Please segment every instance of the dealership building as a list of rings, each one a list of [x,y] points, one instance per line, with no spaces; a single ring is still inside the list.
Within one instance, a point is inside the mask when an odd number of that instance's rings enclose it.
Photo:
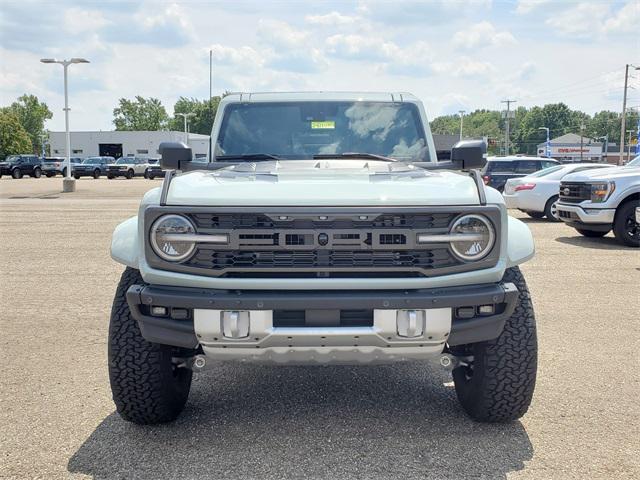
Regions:
[[[185,136],[184,132],[170,131],[77,131],[70,133],[71,157],[87,158],[93,156],[111,156],[117,158],[125,156],[159,157],[159,146],[161,142],[179,141],[184,142]],[[207,158],[209,149],[209,136],[189,133],[187,142],[196,158]],[[65,132],[49,132],[50,156],[66,156],[66,146]]]
[[[605,161],[603,148],[604,144],[590,138],[584,137],[573,133],[569,133],[550,140],[550,155],[551,157],[564,163],[578,162],[582,161],[587,162],[600,162]],[[546,141],[537,145],[537,150],[538,156],[546,156]]]

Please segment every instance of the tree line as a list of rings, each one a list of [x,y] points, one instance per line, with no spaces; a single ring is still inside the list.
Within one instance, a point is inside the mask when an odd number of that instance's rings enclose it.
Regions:
[[[537,145],[546,141],[546,132],[539,127],[546,127],[550,129],[550,138],[558,137],[567,133],[581,134],[586,138],[603,141],[602,137],[607,136],[609,143],[620,143],[621,113],[604,110],[596,113],[592,116],[579,110],[573,110],[563,103],[556,103],[528,108],[520,107],[515,110],[515,118],[510,118],[510,153],[537,154]],[[464,115],[463,122],[463,137],[481,137],[485,136],[489,138],[489,149],[492,154],[503,151],[504,145],[505,119],[503,119],[500,111],[480,109]],[[430,122],[432,133],[447,134],[460,134],[460,114],[436,117]],[[635,130],[639,114],[630,110],[627,114],[627,128]]]
[[[537,154],[537,145],[545,141],[547,133],[539,127],[549,127],[551,139],[569,133],[582,133],[584,137],[598,140],[607,135],[610,143],[618,143],[620,138],[621,113],[604,110],[591,115],[578,110],[571,110],[564,102],[528,108],[520,107],[515,110],[515,118],[510,119],[510,153]],[[137,96],[132,99],[120,98],[113,112],[113,123],[116,131],[152,131],[163,130],[184,131],[183,119],[177,113],[194,114],[188,118],[189,132],[209,135],[220,100],[229,92],[207,100],[185,97],[180,97],[173,106],[173,116],[169,115],[159,98]],[[46,135],[45,122],[53,117],[47,105],[34,95],[24,94],[9,106],[0,108],[0,160],[11,154],[30,153],[40,153],[43,139]],[[505,120],[498,110],[479,109],[465,115],[463,119],[463,137],[488,137],[490,153],[501,153],[504,143]],[[459,134],[460,116],[456,114],[436,117],[430,123],[432,132],[439,134]],[[638,113],[632,111],[627,114],[627,127],[635,130],[638,120]]]

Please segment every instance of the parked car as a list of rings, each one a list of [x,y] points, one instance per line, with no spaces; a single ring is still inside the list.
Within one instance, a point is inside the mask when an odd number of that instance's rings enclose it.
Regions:
[[[63,157],[45,157],[42,163],[42,171],[47,177],[51,177],[60,174],[64,177],[66,174],[66,166],[65,161],[67,160]],[[70,161],[73,173],[75,166],[81,164],[83,160],[79,157],[71,157]]]
[[[152,180],[155,178],[164,178],[166,172],[161,167],[159,163],[159,159],[149,159],[149,163],[145,171],[144,177]]]
[[[485,167],[482,171],[483,179],[485,184],[502,192],[505,184],[508,179],[522,177],[543,169],[561,164],[557,161],[549,158],[522,156],[507,156],[505,157],[489,157]]]
[[[110,256],[125,267],[114,298],[109,331],[108,364],[112,394],[118,413],[126,420],[143,425],[175,420],[187,402],[193,374],[220,360],[262,364],[371,364],[434,359],[450,369],[458,400],[472,419],[484,422],[506,422],[524,416],[532,399],[536,376],[537,341],[533,305],[520,265],[535,255],[532,234],[524,223],[507,215],[503,197],[484,185],[477,169],[485,163],[486,144],[480,140],[461,141],[453,148],[447,171],[440,168],[422,102],[405,92],[400,99],[390,94],[320,92],[251,94],[250,104],[238,94],[225,95],[219,105],[213,127],[214,157],[211,162],[195,162],[190,148],[178,141],[160,144],[162,168],[181,171],[165,177],[162,188],[152,189],[143,197],[138,214],[115,227]],[[413,400],[398,408],[415,408]]]
[[[90,157],[86,159],[80,164],[74,166],[73,174],[74,178],[78,179],[85,176],[90,176],[97,180],[101,175],[107,173],[107,167],[115,162],[115,158],[110,156],[99,156],[97,157]]]
[[[35,178],[40,178],[42,171],[42,162],[41,158],[35,155],[23,154],[25,155],[10,155],[2,162],[0,162],[0,178],[4,175],[10,175],[16,179],[22,178],[25,174]]]
[[[503,194],[507,207],[521,210],[534,218],[545,218],[549,221],[559,221],[556,205],[558,201],[560,181],[566,175],[586,170],[601,168],[610,168],[609,164],[585,163],[557,165],[549,167],[524,177],[508,179],[506,183]]]
[[[588,237],[602,237],[612,230],[618,242],[629,246],[640,247],[640,228],[636,214],[637,208],[640,204],[640,156],[637,156],[634,160],[621,167],[593,170],[567,175],[561,182],[559,191],[558,214],[561,220],[581,234]]]
[[[141,157],[121,157],[114,163],[107,166],[107,178],[112,179],[116,177],[122,176],[128,179],[132,178],[135,176],[143,176],[148,166],[148,162],[147,158]]]

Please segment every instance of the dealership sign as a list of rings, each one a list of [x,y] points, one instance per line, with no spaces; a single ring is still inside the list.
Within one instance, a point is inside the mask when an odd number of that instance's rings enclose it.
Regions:
[[[602,153],[602,145],[584,145],[583,147],[577,146],[554,146],[552,143],[551,148],[551,156],[554,157],[570,157],[583,155],[596,156],[600,156]],[[544,154],[545,152],[544,148],[539,148],[538,151],[539,154]]]

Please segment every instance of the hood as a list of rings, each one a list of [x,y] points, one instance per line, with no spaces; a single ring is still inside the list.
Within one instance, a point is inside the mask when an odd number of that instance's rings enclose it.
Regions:
[[[566,175],[562,179],[563,182],[581,182],[604,181],[637,176],[640,177],[640,167],[630,166],[632,167],[618,167],[614,166],[610,168],[594,169]]]
[[[478,191],[474,181],[469,175],[443,171],[429,171],[407,164],[365,160],[302,160],[274,161],[240,164],[213,171],[196,171],[179,175],[173,178],[167,196],[167,205],[217,205],[322,206],[416,205],[475,205],[479,203]]]

